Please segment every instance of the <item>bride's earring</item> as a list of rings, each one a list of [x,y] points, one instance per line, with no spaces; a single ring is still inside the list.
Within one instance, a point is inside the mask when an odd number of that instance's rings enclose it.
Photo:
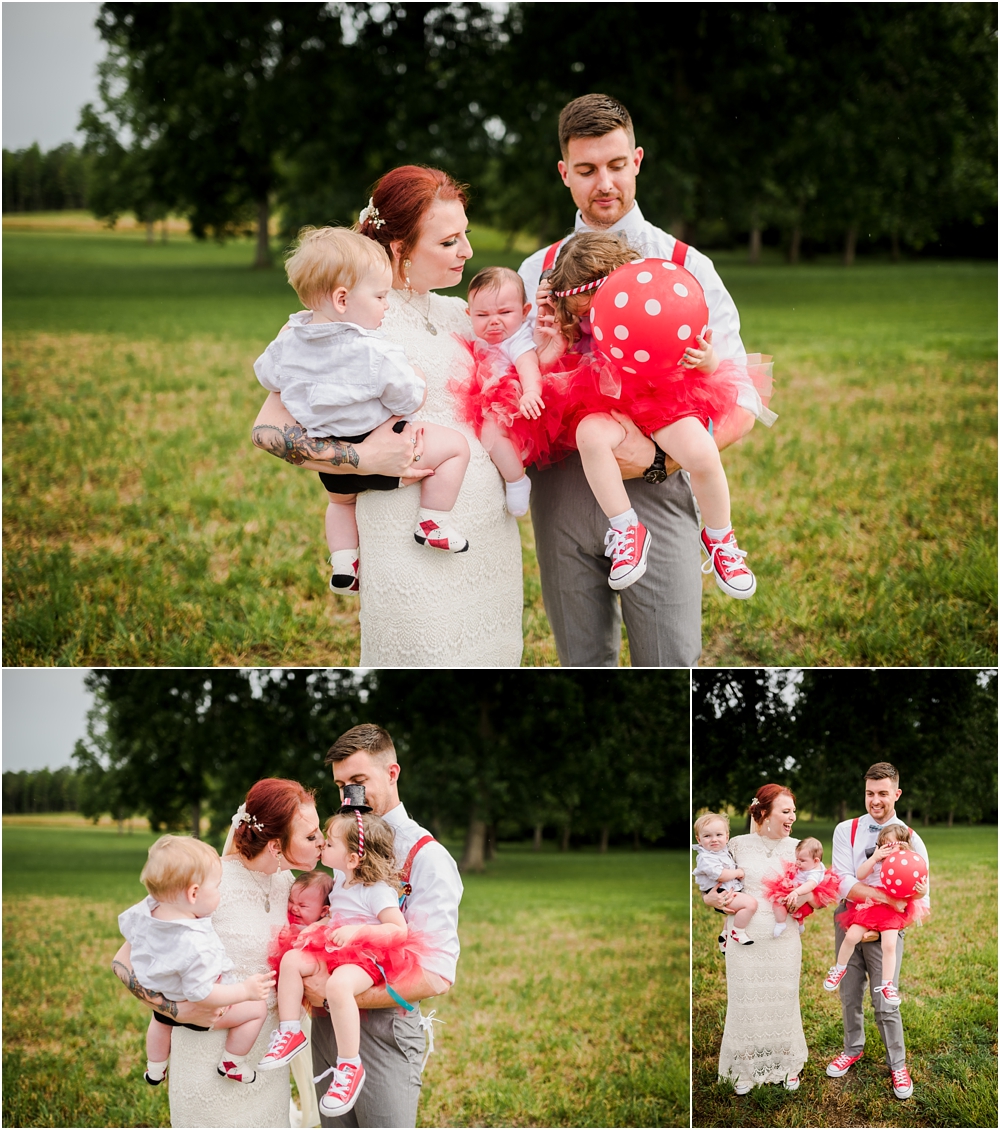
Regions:
[[[405,289],[408,291],[412,290],[412,287],[408,272],[411,265],[411,262],[408,258],[403,260],[402,264],[404,276]]]

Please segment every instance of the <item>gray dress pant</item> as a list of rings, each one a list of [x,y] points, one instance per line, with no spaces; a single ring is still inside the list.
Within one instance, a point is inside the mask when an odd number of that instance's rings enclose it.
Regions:
[[[861,1055],[865,1044],[863,1005],[866,976],[874,1010],[876,1023],[886,1049],[886,1059],[890,1070],[897,1070],[905,1066],[906,1062],[903,1027],[899,1008],[890,1008],[881,995],[870,990],[883,982],[881,945],[879,941],[858,944],[848,963],[846,972],[839,986],[844,1032],[844,1052],[852,1056]],[[896,963],[892,978],[897,990],[904,947],[904,933],[899,933],[896,950]],[[845,933],[835,916],[835,953],[839,952]]]
[[[400,1008],[361,1011],[360,1054],[365,1071],[365,1083],[354,1108],[345,1115],[332,1118],[320,1115],[323,1127],[415,1127],[421,1084],[421,1062],[426,1041],[416,1012],[404,1014]],[[336,1042],[329,1014],[323,1013],[312,1018],[312,1052],[313,1074],[318,1075],[337,1062]],[[331,1075],[315,1084],[317,1101],[325,1094],[331,1081]]]
[[[690,667],[696,665],[701,651],[701,591],[699,525],[693,496],[686,476],[679,471],[657,486],[640,479],[625,482],[631,503],[652,537],[645,576],[618,594],[607,585],[611,561],[604,555],[608,522],[589,489],[578,453],[574,453],[561,462],[542,470],[531,468],[531,510],[545,610],[555,638],[560,664],[565,667],[617,667],[623,616],[628,634],[631,662],[633,667]]]

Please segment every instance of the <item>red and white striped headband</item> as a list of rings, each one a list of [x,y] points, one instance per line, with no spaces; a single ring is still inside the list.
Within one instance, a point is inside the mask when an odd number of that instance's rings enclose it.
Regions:
[[[365,852],[364,830],[363,819],[362,815],[360,811],[355,810],[355,815],[357,820],[358,830],[358,853],[359,861],[364,858]]]
[[[609,276],[602,277],[577,287],[565,290],[552,292],[554,296],[562,298],[576,295],[602,286]]]

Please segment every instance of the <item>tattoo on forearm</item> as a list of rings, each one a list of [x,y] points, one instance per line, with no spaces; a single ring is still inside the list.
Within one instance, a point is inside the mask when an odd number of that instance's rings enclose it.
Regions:
[[[253,428],[252,437],[254,444],[269,453],[292,464],[300,465],[309,460],[319,460],[334,466],[349,464],[355,467],[359,466],[359,455],[351,444],[332,439],[309,437],[301,426],[294,424],[279,428],[275,425],[257,425]]]
[[[162,993],[148,991],[137,980],[133,970],[118,960],[113,960],[112,969],[130,992],[138,999],[159,1012],[170,1016],[176,1019],[178,1013],[177,1002],[165,998]]]

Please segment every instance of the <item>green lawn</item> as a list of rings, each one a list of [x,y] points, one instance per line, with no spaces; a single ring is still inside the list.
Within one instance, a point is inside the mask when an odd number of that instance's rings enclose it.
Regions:
[[[354,665],[360,656],[356,601],[331,596],[325,587],[322,495],[315,479],[249,448],[247,433],[262,398],[250,365],[296,302],[280,271],[251,272],[249,244],[199,245],[183,237],[148,246],[139,234],[37,230],[4,233],[5,369],[4,661],[8,664]],[[729,601],[705,578],[705,665],[971,665],[991,662],[996,653],[996,268],[986,263],[861,263],[851,270],[827,264],[747,266],[739,256],[723,254],[716,261],[741,310],[746,347],[776,354],[776,428],[759,429],[726,456],[737,527],[761,582],[752,602]],[[541,602],[530,522],[523,520],[526,665],[553,665],[556,653]],[[474,229],[475,266],[521,260],[495,233]]]
[[[778,1087],[763,1087],[737,1099],[728,1084],[717,1083],[717,1068],[726,1008],[725,961],[716,948],[717,914],[706,909],[695,891],[693,907],[693,1125],[700,1126],[792,1127],[819,1126],[995,1127],[997,1106],[997,829],[993,827],[917,828],[925,841],[931,862],[932,916],[924,927],[907,931],[900,986],[908,1065],[916,1087],[912,1098],[902,1103],[892,1096],[882,1043],[866,998],[866,1055],[842,1080],[825,1076],[825,1064],[842,1050],[843,1033],[838,994],[824,991],[821,981],[834,959],[832,912],[816,912],[806,923],[800,991],[802,1018],[809,1055],[799,1091],[791,1094]],[[829,866],[833,825],[803,821],[794,830],[797,836],[815,835],[823,841]]]
[[[683,852],[533,853],[526,847],[505,845],[483,875],[466,875],[460,930],[463,952],[453,993],[434,1002],[445,1025],[437,1029],[437,1049],[425,1073],[419,1123],[430,1126],[684,1126],[689,1124],[687,860]],[[4,820],[4,1055],[3,1123],[8,1126],[169,1125],[167,1096],[143,1084],[145,1013],[109,972],[109,961],[119,944],[116,915],[144,894],[137,878],[152,838],[148,833],[120,836],[112,829],[25,826]]]

